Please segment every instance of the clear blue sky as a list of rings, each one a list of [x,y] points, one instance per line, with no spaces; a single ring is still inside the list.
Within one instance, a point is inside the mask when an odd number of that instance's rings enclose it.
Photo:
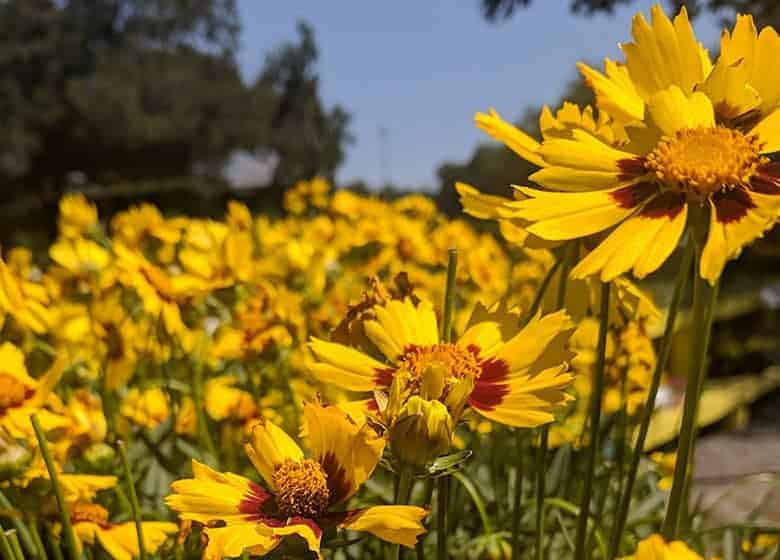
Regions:
[[[507,118],[517,118],[528,105],[555,104],[565,83],[576,74],[575,64],[579,59],[591,62],[620,56],[617,44],[630,40],[630,20],[637,8],[647,12],[653,1],[642,0],[617,10],[613,16],[600,15],[592,18],[571,15],[568,10],[569,0],[535,0],[531,8],[519,12],[507,22],[491,25],[482,20],[478,0],[376,0],[328,1],[314,0],[284,1],[238,0],[243,27],[240,63],[246,79],[255,78],[268,52],[283,41],[296,39],[295,23],[301,18],[313,25],[321,55],[319,65],[324,102],[341,104],[353,114],[352,131],[356,138],[339,173],[339,181],[361,178],[374,185],[382,184],[379,127],[388,129],[389,159],[392,181],[403,186],[436,187],[435,171],[440,162],[465,160],[484,135],[473,126],[473,113],[493,106]],[[712,15],[699,18],[695,24],[698,36],[709,47],[716,45],[720,32]]]

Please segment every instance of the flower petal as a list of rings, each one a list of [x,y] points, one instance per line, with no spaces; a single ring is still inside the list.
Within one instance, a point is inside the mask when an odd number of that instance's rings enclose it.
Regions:
[[[688,97],[677,85],[656,93],[648,102],[648,108],[652,121],[666,135],[673,135],[680,130],[699,127],[715,127],[714,109],[709,98],[703,92],[695,92]]]
[[[633,268],[635,275],[641,278],[657,269],[676,248],[685,226],[687,215],[687,206],[682,196],[670,192],[655,197],[650,201],[635,215],[622,223],[572,270],[572,277],[581,279],[599,272],[602,282],[609,282]]]
[[[737,257],[744,246],[752,242],[759,237],[776,222],[780,213],[780,196],[751,192],[743,188],[735,188],[712,196],[710,200],[710,226],[707,240],[701,258],[700,271],[701,277],[713,284],[717,281],[727,261]]]
[[[516,427],[535,427],[555,420],[553,412],[570,401],[572,397],[564,391],[572,382],[573,376],[567,372],[567,365],[560,365],[540,371],[534,375],[509,375],[505,367],[492,368],[488,375],[483,374],[476,382],[474,389],[469,399],[469,404],[480,414],[494,421]]]
[[[531,198],[518,202],[518,214],[532,223],[527,227],[528,231],[544,239],[559,240],[579,238],[599,232],[615,225],[634,212],[636,208],[658,191],[656,186],[644,183],[614,189],[573,194],[550,192],[521,187],[522,192]]]
[[[334,406],[323,406],[317,403],[307,403],[304,407],[304,425],[313,457],[320,463],[326,473],[331,505],[337,504],[351,497],[372,474],[381,457],[385,442],[369,424],[358,425],[347,417],[344,411]]]
[[[322,529],[312,520],[300,517],[293,517],[283,522],[273,522],[270,520],[264,520],[262,524],[261,530],[276,538],[296,535],[305,541],[309,551],[313,553],[318,560],[322,559],[320,548],[320,542],[322,534]]]
[[[375,309],[377,319],[373,321],[365,321],[364,328],[367,336],[389,360],[393,361],[410,345],[426,346],[438,343],[438,331],[436,318],[432,305],[428,302],[423,301],[416,305],[409,298],[402,301],[390,300],[383,306]]]
[[[539,142],[513,125],[503,120],[498,112],[494,109],[490,108],[488,114],[478,113],[475,116],[475,122],[477,126],[493,138],[503,143],[510,149],[527,161],[533,164],[541,167],[545,165],[544,162],[537,152],[539,147]]]
[[[376,506],[348,512],[345,519],[339,523],[339,527],[356,531],[366,531],[388,542],[402,545],[411,548],[415,546],[418,536],[424,533],[425,529],[421,522],[428,514],[427,510],[416,506],[394,505]]]
[[[208,543],[204,552],[203,560],[222,560],[227,557],[239,557],[246,549],[251,555],[264,556],[274,550],[279,544],[281,539],[259,529],[257,523],[243,523],[220,527],[206,527],[204,531],[208,539]]]
[[[574,328],[574,324],[568,314],[564,310],[542,316],[538,314],[534,317],[518,332],[510,339],[500,347],[493,357],[507,365],[507,373],[511,374],[522,371],[533,370],[538,370],[551,365],[558,365],[571,358],[571,353],[563,349],[564,344],[571,334]],[[539,368],[539,363],[545,364]]]
[[[761,153],[771,153],[780,151],[780,109],[776,109],[770,114],[759,122],[749,133],[758,137],[761,143]]]
[[[241,523],[249,519],[256,518],[266,500],[270,499],[270,494],[254,482],[239,475],[215,471],[203,463],[192,460],[193,478],[178,480],[171,484],[173,493],[165,498],[166,505],[177,512],[180,518],[206,524],[213,522]]]
[[[245,450],[251,461],[268,485],[274,489],[273,474],[276,467],[288,459],[296,462],[303,459],[304,454],[296,442],[282,429],[266,419],[260,419],[260,421],[252,427],[252,433],[251,442],[245,445]]]
[[[583,63],[577,65],[587,84],[595,93],[598,107],[620,122],[629,122],[644,119],[644,101],[638,93],[630,77],[626,66],[620,65],[609,59],[605,59],[605,70],[604,74]]]
[[[359,391],[369,391],[374,389],[377,385],[376,379],[377,371],[384,369],[386,365],[357,350],[341,344],[328,342],[313,337],[308,346],[319,361],[307,364],[309,371],[320,381],[327,384],[333,384],[346,390]]]

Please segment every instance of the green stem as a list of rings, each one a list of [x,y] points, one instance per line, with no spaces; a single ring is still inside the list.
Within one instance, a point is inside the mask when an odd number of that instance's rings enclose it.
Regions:
[[[456,471],[452,476],[462,485],[467,492],[477,508],[483,527],[484,533],[487,535],[493,534],[494,530],[492,522],[489,517],[484,501],[478,490],[472,481],[460,471]]]
[[[132,472],[128,458],[125,443],[122,441],[118,441],[117,446],[119,450],[129,494],[132,513],[135,525],[139,549],[139,556],[140,560],[146,560],[146,554],[141,515],[141,511],[139,505]]]
[[[579,513],[575,545],[575,560],[584,560],[586,553],[586,546],[590,508],[590,504],[599,445],[600,424],[604,385],[604,375],[606,352],[606,342],[609,323],[608,319],[609,309],[610,283],[602,283],[601,290],[600,313],[600,319],[597,349],[597,360],[594,375],[593,387],[589,404],[590,408],[589,416],[591,433],[588,449],[586,472],[584,483],[582,500]]]
[[[3,560],[16,560],[14,552],[8,539],[4,529],[0,525],[0,554]]]
[[[30,556],[32,558],[37,558],[39,555],[38,550],[36,546],[29,530],[21,518],[13,516],[10,519],[16,530],[20,540],[24,548]],[[2,491],[0,491],[0,507],[7,511],[11,511],[15,510],[14,506],[9,501]]]
[[[548,449],[549,427],[546,425],[539,428],[540,438],[536,459],[536,533],[536,556],[536,560],[542,560],[543,556],[544,544],[545,509],[544,503],[546,492],[546,458]]]
[[[28,521],[30,528],[30,534],[36,550],[36,557],[41,560],[47,560],[47,556],[44,545],[39,532],[37,519],[31,517]]]
[[[192,370],[193,382],[193,391],[192,395],[195,408],[198,428],[198,437],[203,448],[205,448],[210,457],[213,466],[218,467],[218,457],[214,443],[211,436],[205,412],[203,382],[203,370],[204,364],[203,362],[204,348],[206,341],[204,337],[199,344]]]
[[[613,560],[620,554],[620,547],[629,512],[633,490],[637,477],[639,464],[643,455],[645,442],[647,437],[663,372],[666,367],[671,350],[675,324],[680,302],[690,277],[694,255],[694,244],[690,242],[684,251],[668,312],[665,328],[647,397],[643,411],[638,435],[636,439],[626,480],[610,540],[609,554],[608,559]]]
[[[23,552],[21,546],[18,536],[18,532],[14,529],[7,532],[6,534],[10,543],[12,551],[14,552],[14,555],[17,560],[26,560]]]
[[[536,530],[535,547],[537,560],[542,560],[543,556],[544,544],[545,511],[544,502],[546,494],[546,472],[545,468],[549,442],[549,425],[545,425],[540,428],[540,438],[536,461]],[[556,296],[556,310],[564,309],[569,276],[578,245],[577,241],[569,241],[564,248],[561,260],[561,267],[558,288]]]
[[[546,274],[536,293],[533,301],[525,315],[524,319],[522,323],[524,325],[531,320],[538,311],[541,306],[550,283],[558,270],[561,266],[565,258],[562,258],[557,260]]]
[[[442,323],[440,336],[443,342],[449,342],[452,338],[452,330],[455,307],[457,260],[457,249],[452,248],[448,252],[448,261],[446,281],[446,289],[444,302]]]
[[[515,482],[513,492],[512,533],[511,548],[512,546],[512,558],[520,558],[520,544],[519,533],[520,527],[523,487],[524,467],[525,439],[522,432],[516,428],[515,433],[516,439],[515,444],[518,451],[518,459],[515,468]]]
[[[397,489],[395,500],[396,505],[405,505],[409,504],[414,483],[413,471],[411,467],[404,466],[399,473]],[[401,557],[401,549],[399,544],[393,544],[391,547],[391,552],[390,559],[397,560]]]
[[[449,476],[443,476],[437,479],[437,560],[448,560],[447,547],[448,518],[447,520],[449,501]]]
[[[31,420],[50,479],[53,491],[54,491],[62,524],[62,529],[69,554],[71,560],[79,560],[80,557],[70,518],[70,514],[59,481],[59,477],[47,442],[43,431],[38,420],[37,415],[33,414]]]
[[[683,413],[673,483],[670,493],[668,506],[662,529],[662,533],[667,540],[675,540],[678,532],[689,468],[696,436],[696,423],[701,392],[706,376],[707,354],[715,305],[718,292],[718,283],[712,286],[700,276],[699,264],[701,259],[701,252],[698,245],[694,264],[693,295],[693,318],[691,323],[694,337],[688,370],[689,373],[683,408]]]
[[[55,560],[64,560],[61,549],[60,545],[59,540],[55,535],[50,525],[46,525],[47,538],[50,545],[51,550]]]

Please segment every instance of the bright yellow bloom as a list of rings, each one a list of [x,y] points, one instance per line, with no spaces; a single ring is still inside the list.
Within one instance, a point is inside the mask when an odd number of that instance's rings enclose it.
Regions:
[[[79,237],[88,232],[89,229],[97,225],[98,217],[97,210],[94,204],[90,203],[82,193],[74,193],[63,196],[59,203],[59,227],[60,233],[64,238],[74,239]]]
[[[636,552],[632,555],[623,558],[626,560],[702,560],[701,556],[692,550],[683,541],[675,541],[667,543],[659,534],[653,534],[642,541],[638,544]]]
[[[277,548],[287,536],[296,535],[303,539],[310,551],[320,558],[320,541],[324,527],[335,527],[369,532],[387,541],[413,547],[417,538],[424,530],[420,522],[427,514],[426,510],[412,506],[378,506],[340,512],[329,512],[332,507],[346,502],[371,475],[382,454],[384,440],[368,425],[358,426],[337,408],[311,403],[304,406],[304,425],[313,457],[308,459],[295,441],[272,422],[262,421],[254,427],[251,443],[246,445],[246,452],[265,482],[269,490],[239,475],[219,472],[193,460],[194,478],[176,481],[172,484],[173,493],[166,498],[167,505],[179,513],[180,519],[202,524],[208,540],[204,560],[220,560],[225,557],[239,556],[245,551],[257,555],[265,555]]]
[[[665,491],[671,488],[673,481],[673,476],[676,463],[677,453],[675,452],[666,453],[660,452],[655,452],[650,455],[651,460],[657,465],[661,476],[658,483],[658,488]]]
[[[780,90],[775,79],[780,38],[771,27],[758,34],[750,16],[740,16],[732,33],[724,32],[720,56],[714,65],[695,37],[684,9],[672,22],[658,5],[654,7],[650,24],[639,14],[634,19],[633,42],[622,46],[626,59],[625,66],[607,60],[604,74],[581,64],[587,83],[595,90],[599,108],[615,119],[611,135],[580,123],[563,137],[547,137],[540,144],[505,123],[500,127],[494,122],[492,130],[523,157],[542,168],[530,178],[545,189],[518,187],[522,200],[500,204],[500,217],[518,219],[532,235],[551,241],[564,241],[609,232],[606,238],[572,270],[573,277],[597,275],[606,282],[630,270],[639,278],[656,271],[676,248],[689,220],[709,227],[701,258],[701,276],[714,284],[727,262],[774,224],[780,214],[780,167],[765,156],[780,149]]]
[[[71,520],[79,548],[85,544],[94,545],[97,541],[113,560],[131,560],[137,557],[140,553],[136,527],[134,522],[114,523],[110,522],[108,511],[100,505],[88,502],[77,502],[71,505]],[[169,522],[156,522],[144,521],[142,524],[144,547],[148,553],[154,554],[171,534],[176,533],[178,529],[177,525]]]
[[[234,386],[239,381],[235,376],[223,375],[211,379],[206,383],[205,396],[205,408],[210,417],[216,421],[230,420],[242,422],[257,415],[257,408],[251,394]]]
[[[46,431],[68,426],[67,418],[44,408],[54,387],[62,375],[65,364],[63,359],[56,360],[43,377],[36,379],[29,376],[25,362],[25,357],[21,350],[8,341],[0,345],[0,427],[13,437],[21,439],[34,439],[34,434],[30,420],[31,414],[37,414],[42,427]]]
[[[408,300],[392,300],[374,309],[377,319],[365,321],[363,327],[368,338],[382,353],[384,362],[354,348],[314,338],[309,345],[318,361],[310,366],[311,373],[321,381],[352,391],[372,391],[387,395],[390,403],[397,402],[396,394],[406,397],[416,395],[428,400],[439,400],[446,404],[456,423],[467,406],[491,420],[518,427],[533,427],[553,421],[553,412],[571,398],[563,391],[572,380],[566,361],[572,356],[563,348],[574,327],[566,312],[535,316],[518,332],[519,315],[477,307],[466,330],[456,342],[448,343],[440,341],[436,316],[429,302],[421,302],[416,305]],[[377,402],[380,411],[391,424],[396,412]]]
[[[47,331],[51,324],[51,316],[47,306],[49,302],[49,297],[43,286],[20,278],[0,258],[0,312],[10,315],[23,327],[37,334],[42,334]]]
[[[120,408],[120,413],[125,417],[133,422],[137,425],[150,429],[154,429],[170,417],[170,410],[167,397],[160,387],[151,387],[142,391],[137,387],[133,387],[129,391],[124,399]]]

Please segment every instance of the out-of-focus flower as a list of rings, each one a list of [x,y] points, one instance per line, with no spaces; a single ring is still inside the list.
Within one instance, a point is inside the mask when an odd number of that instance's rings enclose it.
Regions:
[[[659,534],[653,534],[640,542],[635,553],[624,558],[624,560],[702,560],[702,557],[696,552],[689,548],[687,544],[681,541],[674,541],[667,543]]]
[[[120,408],[120,413],[126,418],[131,421],[136,425],[149,429],[154,429],[170,417],[170,410],[167,397],[160,387],[155,386],[142,390],[136,387],[130,389],[124,399]]]
[[[58,224],[60,233],[64,238],[75,239],[80,237],[97,225],[98,219],[97,209],[94,204],[90,203],[82,193],[71,193],[63,196],[59,204],[59,219]]]

